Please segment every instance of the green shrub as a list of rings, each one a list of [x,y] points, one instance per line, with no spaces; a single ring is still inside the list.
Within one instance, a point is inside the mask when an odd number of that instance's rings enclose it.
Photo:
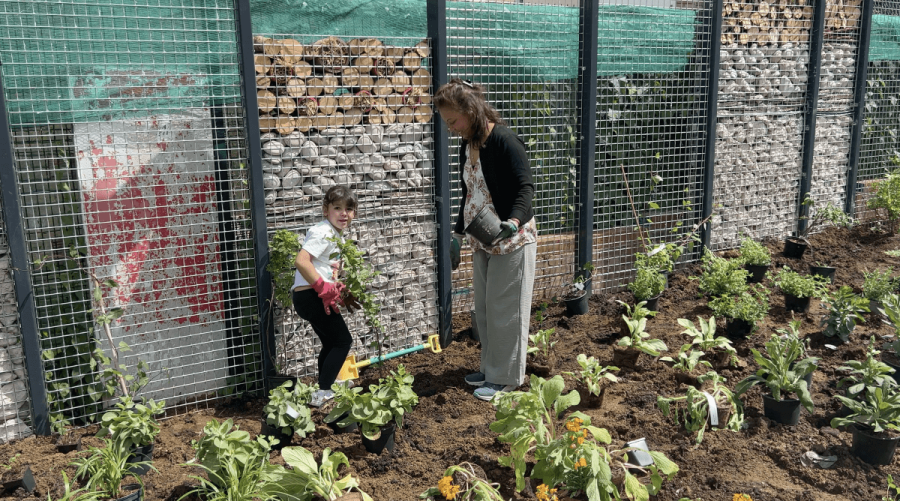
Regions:
[[[768,249],[760,243],[748,237],[743,239],[740,248],[740,259],[745,265],[762,266],[767,266],[771,264],[771,255]]]
[[[710,296],[736,296],[747,290],[747,278],[749,274],[743,267],[743,263],[739,260],[730,260],[716,256],[707,248],[702,259],[702,272],[699,278],[699,290]]]
[[[885,179],[873,182],[872,186],[874,190],[874,194],[867,202],[867,207],[871,209],[882,209],[886,214],[890,223],[891,229],[891,234],[896,233],[896,224],[898,219],[900,219],[900,171],[895,169],[889,171]]]
[[[658,269],[647,267],[638,267],[634,281],[629,284],[628,288],[633,294],[637,301],[644,301],[659,296],[665,288],[665,278]]]
[[[824,298],[827,293],[827,289],[828,279],[817,275],[809,275],[803,276],[786,266],[777,273],[773,279],[776,286],[780,288],[783,293],[789,295],[799,298]]]
[[[849,337],[856,326],[856,321],[865,321],[860,313],[869,311],[869,301],[854,294],[851,287],[843,286],[833,295],[828,296],[824,300],[828,307],[828,315],[822,319],[821,326],[825,327],[824,334],[829,337],[838,336],[844,344],[849,341]]]
[[[863,296],[872,301],[880,301],[889,294],[894,291],[896,284],[896,280],[890,276],[893,271],[891,266],[885,270],[880,272],[878,270],[871,272],[864,273]]]
[[[708,306],[716,316],[722,316],[732,319],[737,319],[754,324],[767,316],[769,309],[769,304],[768,297],[770,292],[769,289],[759,284],[755,284],[756,286],[735,296],[721,296],[709,301]]]

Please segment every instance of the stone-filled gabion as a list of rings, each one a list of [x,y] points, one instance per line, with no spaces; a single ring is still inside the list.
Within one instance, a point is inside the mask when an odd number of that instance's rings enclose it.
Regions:
[[[808,75],[807,70],[809,60],[808,45],[789,43],[782,44],[741,46],[736,44],[721,48],[720,54],[719,99],[719,112],[734,113],[741,111],[762,112],[776,112],[785,106],[800,106],[805,92]]]
[[[811,197],[819,208],[829,202],[838,207],[843,207],[849,163],[851,116],[847,114],[839,115],[824,115],[820,114],[817,118],[816,129],[815,155],[814,159],[811,192]]]
[[[825,42],[823,46],[818,105],[818,111],[832,110],[833,111],[849,109],[853,102],[854,80],[856,61],[856,45],[855,40],[852,44],[848,42]]]

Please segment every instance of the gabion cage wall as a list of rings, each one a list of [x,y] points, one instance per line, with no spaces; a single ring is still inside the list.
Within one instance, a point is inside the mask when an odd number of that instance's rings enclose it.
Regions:
[[[362,311],[345,316],[355,341],[351,351],[360,360],[385,352],[422,344],[425,336],[437,331],[434,190],[430,55],[429,41],[416,38],[258,34],[254,42],[268,228],[271,233],[281,228],[297,232],[302,238],[309,227],[322,220],[322,196],[334,183],[349,186],[356,194],[360,205],[348,235],[368,254],[370,263],[380,272],[372,286],[382,310],[380,319],[387,335],[374,332],[365,323]],[[286,374],[305,376],[317,373],[317,355],[322,344],[307,323],[298,318],[290,305],[279,305],[275,331],[279,370]]]
[[[706,97],[709,86],[708,77],[709,53],[710,18],[704,3],[690,4],[688,9],[665,9],[615,6],[615,2],[602,2],[600,9],[597,89],[596,146],[593,260],[600,280],[593,285],[599,289],[620,289],[633,279],[635,252],[667,243],[682,242],[699,218],[705,143],[703,124],[707,121]],[[688,251],[683,259],[692,259]]]
[[[535,191],[533,202],[538,233],[536,274],[534,289],[534,299],[560,296],[563,282],[571,280],[575,247],[576,183],[577,178],[575,125],[578,112],[576,100],[579,9],[570,2],[529,2],[517,5],[482,2],[454,2],[447,7],[448,75],[478,82],[487,88],[487,98],[508,124],[524,140],[531,164]],[[471,311],[472,256],[468,246],[464,246],[461,267],[453,273],[453,310],[459,312]],[[460,140],[451,140],[450,159],[452,200],[451,224],[455,224],[460,204],[460,194],[458,174]],[[518,60],[511,54],[522,54]]]
[[[255,279],[246,183],[244,128],[234,3],[225,0],[195,6],[179,1],[97,3],[75,0],[59,1],[3,2],[0,6],[0,53],[18,189],[39,330],[41,349],[52,425],[87,423],[112,402],[101,369],[111,363],[111,347],[126,343],[131,351],[117,350],[128,374],[135,374],[139,361],[148,363],[150,381],[141,394],[175,404],[200,405],[232,393],[254,388],[261,377],[261,360],[255,314]],[[18,402],[26,401],[23,387]]]
[[[9,253],[8,236],[5,230],[6,224],[0,220],[0,275],[0,422],[0,444],[32,433],[30,399],[28,395],[24,353],[22,346],[22,338],[14,291],[13,275]]]

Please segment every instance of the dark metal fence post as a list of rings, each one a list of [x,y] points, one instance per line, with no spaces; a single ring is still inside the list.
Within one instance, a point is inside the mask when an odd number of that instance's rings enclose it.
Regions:
[[[857,52],[857,62],[854,85],[854,105],[849,158],[849,169],[846,189],[845,212],[852,216],[855,211],[855,206],[862,130],[865,118],[865,99],[867,83],[868,58],[871,34],[874,0],[863,0],[859,42]]]
[[[810,192],[813,170],[818,95],[820,82],[822,52],[823,48],[826,0],[815,0],[813,23],[810,35],[808,72],[804,127],[802,166],[798,204],[798,219],[797,230],[799,234],[806,230],[809,207],[802,203]]]
[[[271,277],[266,268],[269,258],[266,212],[261,160],[262,159],[255,75],[250,7],[250,0],[236,0],[236,21],[237,25],[244,99],[245,130],[248,149],[248,154],[252,232],[255,258],[260,336],[261,342],[264,386],[267,392],[269,388],[268,376],[274,375],[275,363],[274,323],[270,314],[272,297]]]
[[[704,152],[703,191],[703,198],[701,204],[701,222],[713,213],[717,128],[717,114],[722,27],[723,18],[722,16],[724,0],[711,0],[709,39],[704,41],[703,48],[707,53],[707,75],[708,89],[706,102],[707,118],[705,126],[706,142]],[[711,236],[711,222],[699,230],[702,248],[709,247]]]
[[[580,10],[580,19],[579,76],[576,102],[581,106],[578,123],[579,161],[578,171],[579,179],[578,193],[579,209],[578,214],[575,265],[575,275],[588,278],[589,273],[583,266],[593,261],[594,195],[596,128],[599,0],[583,0]],[[586,294],[591,294],[591,282],[585,282]]]
[[[0,189],[2,189],[2,208],[10,250],[11,268],[13,276],[30,395],[32,415],[32,428],[38,435],[50,435],[50,425],[39,332],[30,275],[30,265],[27,252],[25,232],[22,221],[18,196],[18,184],[15,169],[15,160],[6,108],[2,79],[2,71],[0,71]]]
[[[449,153],[449,135],[441,117],[436,113],[433,120],[434,136],[435,202],[437,222],[437,260],[439,331],[440,344],[444,348],[452,342],[452,273],[450,261],[450,244],[452,228],[450,220],[451,203]],[[427,4],[427,22],[428,36],[431,41],[433,91],[448,82],[448,55],[446,21],[446,0],[430,0]]]

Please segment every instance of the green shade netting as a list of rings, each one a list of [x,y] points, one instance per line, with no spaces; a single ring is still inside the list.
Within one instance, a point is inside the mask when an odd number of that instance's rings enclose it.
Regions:
[[[884,15],[873,15],[869,54],[868,61],[895,60],[900,60],[900,17]]]

